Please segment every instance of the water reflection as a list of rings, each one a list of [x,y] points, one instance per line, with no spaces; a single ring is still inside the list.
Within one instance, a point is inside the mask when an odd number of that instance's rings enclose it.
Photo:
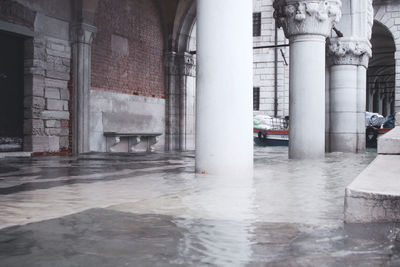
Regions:
[[[71,265],[99,266],[132,264],[136,266],[174,266],[179,265],[204,266],[371,266],[400,263],[398,258],[400,234],[399,225],[343,225],[343,209],[344,189],[376,156],[372,153],[361,155],[338,153],[328,154],[323,160],[287,160],[287,148],[266,148],[255,148],[255,174],[251,177],[242,177],[194,175],[193,156],[184,154],[158,155],[138,157],[90,155],[71,161],[61,160],[55,165],[38,161],[26,170],[17,172],[32,184],[32,189],[6,195],[0,195],[3,224],[24,224],[26,214],[36,223],[0,231],[0,263],[13,262],[7,254],[14,247],[36,247],[31,250],[22,249],[25,259],[47,257],[51,250],[54,259],[61,258]],[[19,185],[21,181],[4,172],[3,177]],[[59,184],[52,187],[39,186],[44,182],[48,183],[54,180]],[[59,174],[54,170],[42,170],[51,166],[62,167]],[[49,261],[45,266],[53,266],[59,263]],[[35,167],[35,177],[27,174]],[[28,231],[33,238],[23,238]],[[81,258],[90,259],[82,263]],[[68,172],[70,166],[76,169]]]

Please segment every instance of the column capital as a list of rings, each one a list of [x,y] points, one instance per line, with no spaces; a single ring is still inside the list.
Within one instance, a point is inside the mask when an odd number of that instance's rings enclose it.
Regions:
[[[330,38],[328,45],[328,65],[354,65],[368,67],[369,58],[372,56],[371,43],[366,39],[360,39],[348,37],[340,37],[336,38]]]
[[[273,5],[275,10],[274,17],[278,26],[283,28],[286,37],[289,38],[298,35],[303,35],[307,34],[316,35],[321,35],[327,37],[330,33],[332,26],[340,20],[341,16],[341,0],[275,0]]]
[[[71,26],[70,31],[70,39],[72,43],[81,43],[91,45],[95,36],[97,32],[97,28],[95,26],[84,23],[79,23]]]
[[[165,61],[165,65],[167,73],[171,75],[176,75],[195,76],[196,74],[196,62],[195,57],[194,55],[187,52],[181,53],[172,52],[168,52],[164,54]]]

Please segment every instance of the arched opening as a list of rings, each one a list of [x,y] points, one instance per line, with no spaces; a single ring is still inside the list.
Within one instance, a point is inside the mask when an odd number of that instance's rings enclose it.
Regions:
[[[382,24],[380,22],[374,21],[374,26],[373,24],[371,42],[373,55],[370,61],[367,76],[367,111],[380,113],[385,116],[392,114],[394,112],[395,82],[395,63],[394,54],[396,49],[394,40],[389,30]]]

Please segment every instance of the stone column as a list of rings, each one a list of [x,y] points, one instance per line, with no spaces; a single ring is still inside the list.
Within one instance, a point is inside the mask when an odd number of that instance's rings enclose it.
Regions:
[[[82,23],[71,26],[72,53],[72,79],[73,83],[72,102],[72,111],[73,115],[72,122],[72,146],[74,154],[84,153],[90,151],[90,98],[91,76],[91,45],[95,34],[97,30],[94,26]]]
[[[252,58],[253,54],[252,47],[252,1],[234,0],[202,0],[197,2],[197,71],[196,104],[196,171],[200,173],[234,175],[251,175],[253,171],[252,96]]]
[[[278,25],[283,27],[286,37],[289,38],[290,46],[290,75],[289,79],[290,85],[289,93],[290,117],[290,127],[289,158],[299,159],[306,158],[319,158],[324,156],[325,150],[325,48],[326,44],[325,39],[330,34],[332,26],[341,18],[341,0],[335,0],[324,1],[320,0],[275,0],[274,5],[275,11],[274,15]]]
[[[371,47],[368,40],[361,40],[349,37],[343,37],[339,38],[331,38],[328,48],[330,72],[330,151],[351,152],[355,153],[365,151],[365,119],[366,97],[366,69],[368,65],[368,60],[371,55]]]
[[[179,80],[179,69],[177,56],[176,52],[167,52],[164,56],[165,67],[166,77],[166,132],[165,149],[168,151],[174,151],[179,150],[179,109],[180,104],[179,99],[180,99]]]

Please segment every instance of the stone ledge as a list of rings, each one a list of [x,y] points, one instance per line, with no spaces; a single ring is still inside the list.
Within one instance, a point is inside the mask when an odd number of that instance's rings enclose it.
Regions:
[[[399,155],[400,153],[400,127],[398,126],[397,126],[389,132],[378,138],[378,154],[395,154]]]
[[[0,153],[0,159],[2,158],[19,157],[30,157],[32,156],[32,152],[4,152]]]
[[[376,159],[346,188],[345,197],[344,219],[346,223],[360,223],[383,222],[400,222],[400,156],[396,155],[378,155]]]

